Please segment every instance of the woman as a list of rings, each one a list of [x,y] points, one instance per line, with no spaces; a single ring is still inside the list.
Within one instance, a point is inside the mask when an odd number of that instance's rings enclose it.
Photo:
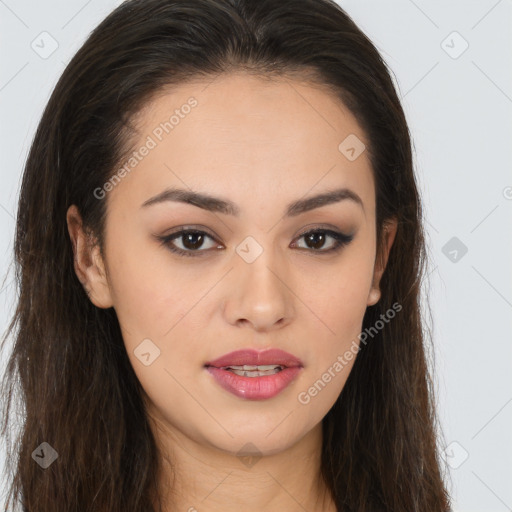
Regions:
[[[449,506],[436,449],[436,414],[426,359],[419,297],[425,259],[420,200],[416,186],[407,123],[387,68],[374,46],[337,4],[329,0],[133,0],[123,3],[96,28],[62,74],[42,117],[26,163],[19,203],[15,249],[20,298],[10,328],[15,341],[5,378],[5,395],[10,397],[19,378],[26,415],[16,450],[8,454],[14,466],[10,497],[28,511],[310,510],[315,511],[447,511]]]

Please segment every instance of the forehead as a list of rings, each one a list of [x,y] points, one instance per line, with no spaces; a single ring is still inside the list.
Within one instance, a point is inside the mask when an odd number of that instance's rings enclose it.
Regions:
[[[324,139],[328,143],[342,135],[357,134],[362,140],[366,137],[354,116],[342,102],[327,86],[296,80],[290,77],[260,77],[241,72],[235,72],[219,75],[210,79],[191,81],[163,89],[156,93],[136,117],[135,123],[141,134],[159,131],[158,126],[170,120],[172,135],[179,136],[184,124],[188,125],[204,138],[204,131],[217,128],[208,135],[218,140],[228,136],[230,142],[241,141],[255,145],[263,143],[278,143],[287,138],[307,137]],[[191,108],[187,105],[193,101],[196,105]],[[177,131],[178,124],[183,126]],[[164,129],[165,135],[170,133]],[[243,136],[250,135],[248,139]]]
[[[128,177],[114,191],[114,196],[123,189],[131,195],[136,188],[138,202],[170,185],[210,191],[214,195],[224,195],[227,189],[236,196],[249,189],[252,198],[259,197],[275,199],[268,194],[279,192],[284,202],[306,195],[312,188],[316,192],[340,186],[355,187],[366,202],[373,199],[373,177],[366,150],[356,159],[349,159],[344,152],[347,140],[358,142],[357,152],[369,142],[353,114],[325,87],[283,77],[271,80],[242,73],[231,73],[204,80],[187,82],[161,91],[133,118],[138,133],[131,150],[140,153],[145,145],[144,157],[133,161]]]

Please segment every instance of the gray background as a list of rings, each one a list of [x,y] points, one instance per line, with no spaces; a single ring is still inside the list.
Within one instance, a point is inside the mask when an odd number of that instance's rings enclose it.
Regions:
[[[512,423],[511,346],[512,291],[511,266],[512,175],[511,171],[512,115],[512,0],[453,1],[449,2],[418,0],[368,1],[346,0],[339,3],[376,45],[392,70],[409,122],[415,146],[417,171],[426,212],[428,243],[432,261],[429,271],[429,290],[433,311],[438,401],[446,449],[444,455],[451,469],[451,487],[455,512],[502,512],[512,509]],[[1,161],[0,216],[2,289],[0,295],[0,328],[3,333],[13,311],[15,294],[11,261],[16,206],[23,163],[45,103],[65,66],[93,28],[121,1],[89,0],[46,1],[38,0],[0,0],[0,141]]]

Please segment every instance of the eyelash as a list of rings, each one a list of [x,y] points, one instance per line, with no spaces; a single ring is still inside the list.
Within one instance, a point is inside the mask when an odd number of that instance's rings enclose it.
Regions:
[[[213,249],[201,250],[189,250],[185,251],[176,247],[171,244],[172,241],[186,234],[205,235],[213,240],[215,239],[206,232],[193,229],[187,229],[183,228],[178,231],[166,236],[161,236],[157,237],[164,246],[165,244],[170,251],[181,256],[190,257],[200,257],[201,253],[206,253]],[[333,254],[338,252],[352,241],[355,235],[348,235],[328,229],[317,228],[303,233],[297,238],[299,239],[311,234],[322,233],[332,237],[335,241],[335,246],[327,250],[304,249],[300,248],[302,250],[308,250],[311,252],[321,254]]]

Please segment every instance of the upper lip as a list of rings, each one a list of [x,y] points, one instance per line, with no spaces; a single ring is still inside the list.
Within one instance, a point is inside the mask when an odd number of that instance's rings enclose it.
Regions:
[[[285,367],[302,367],[303,365],[300,359],[280,349],[273,348],[260,351],[252,349],[246,349],[234,351],[224,355],[212,361],[207,362],[204,366],[213,366],[219,368],[224,367],[250,365],[256,366],[269,365],[277,365]]]

